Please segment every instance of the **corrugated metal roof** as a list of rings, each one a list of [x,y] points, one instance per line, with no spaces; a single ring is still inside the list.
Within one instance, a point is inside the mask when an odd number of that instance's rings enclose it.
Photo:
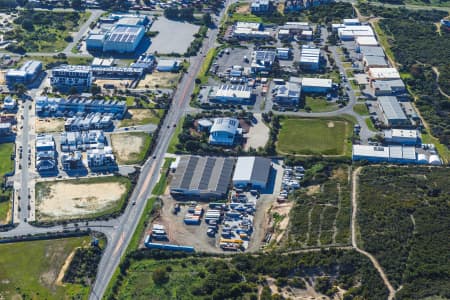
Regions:
[[[400,105],[396,97],[392,96],[381,96],[383,97],[378,97],[378,101],[384,114],[388,120],[407,120],[407,118]]]
[[[256,182],[254,181],[262,182],[267,181],[269,176],[271,163],[269,159],[261,157],[239,157],[236,166],[233,177],[233,181],[241,181]]]

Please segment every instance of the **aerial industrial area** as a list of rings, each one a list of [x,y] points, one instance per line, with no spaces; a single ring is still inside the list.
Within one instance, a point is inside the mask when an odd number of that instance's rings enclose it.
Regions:
[[[139,0],[134,1],[74,0],[0,0],[0,252],[0,299],[448,299],[449,270],[445,260],[449,244],[449,158],[450,30],[449,5],[406,0],[389,4],[329,1]],[[425,44],[431,49],[441,48],[442,54],[428,54]],[[411,30],[408,22],[421,24]]]

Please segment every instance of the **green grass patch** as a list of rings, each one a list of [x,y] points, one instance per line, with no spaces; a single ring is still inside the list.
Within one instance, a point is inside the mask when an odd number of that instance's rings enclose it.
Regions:
[[[369,114],[369,112],[366,105],[362,103],[358,103],[353,106],[353,110],[357,113],[362,116],[368,116]]]
[[[114,152],[118,164],[127,165],[134,164],[138,164],[142,163],[145,159],[146,154],[151,142],[152,136],[145,132],[129,132],[127,133],[119,133],[111,135],[111,142]],[[130,149],[139,142],[140,146],[139,149],[134,149],[135,151]],[[123,145],[129,145],[128,149],[123,149]],[[117,149],[122,149],[123,151],[118,151]]]
[[[184,122],[184,116],[180,121],[176,128],[174,133],[169,144],[167,152],[170,153],[175,153],[177,149],[176,146],[179,142],[178,136],[182,131],[182,126]]]
[[[91,57],[74,57],[60,58],[49,56],[41,56],[35,55],[33,56],[29,56],[25,58],[28,60],[37,60],[42,62],[45,68],[46,65],[58,63],[62,64],[79,65],[90,65],[92,62],[93,58]]]
[[[129,106],[134,106],[135,104],[135,98],[132,96],[127,96],[126,99],[126,105]]]
[[[161,170],[161,176],[159,180],[155,186],[152,191],[152,194],[157,196],[163,194],[166,188],[167,184],[167,177],[166,175],[171,163],[176,159],[172,158],[165,158],[165,161],[163,166]]]
[[[2,143],[4,144],[0,144],[0,177],[2,177],[7,173],[11,173],[14,169],[14,160],[11,160],[11,156],[14,152],[14,144],[12,143]]]
[[[378,36],[378,40],[380,44],[383,48],[386,54],[390,61],[395,61],[395,58],[393,53],[390,47],[390,43],[389,43],[388,39],[392,39],[394,38],[390,36],[388,37],[385,33],[380,27],[378,21],[377,22],[373,22],[372,24],[376,34]]]
[[[343,119],[325,119],[291,118],[286,118],[281,120],[281,127],[277,144],[277,151],[283,154],[318,155],[318,154],[327,155],[344,155],[347,151],[346,143],[351,134],[353,124]]]
[[[120,120],[119,127],[126,127],[144,125],[149,124],[153,124],[158,125],[161,120],[164,114],[164,109],[129,109],[127,114],[121,122]]]
[[[373,131],[377,131],[371,119],[372,118],[367,118],[365,119],[366,125],[367,125],[369,130]]]
[[[230,20],[232,23],[239,22],[253,22],[262,23],[262,18],[258,16],[248,13],[233,13],[232,18],[231,16]]]
[[[69,254],[77,248],[89,245],[90,237],[78,237],[53,240],[47,240],[27,242],[21,242],[10,244],[0,244],[0,281],[1,283],[0,294],[2,298],[9,299],[87,299],[89,295],[89,288],[78,284],[72,284],[66,283],[63,285],[56,282],[58,275],[62,268]]]
[[[434,144],[441,158],[445,164],[449,164],[450,162],[450,150],[444,145],[436,138],[431,135],[427,132],[421,134],[422,143],[427,144]]]
[[[128,253],[137,249],[138,249],[140,242],[142,236],[147,225],[153,209],[153,207],[157,198],[155,197],[150,197],[152,198],[148,199],[142,215],[134,232],[129,244],[126,252]]]
[[[0,224],[5,224],[7,221],[8,213],[10,212],[11,208],[11,201],[7,200],[3,201],[0,201]]]
[[[327,101],[325,97],[313,97],[309,95],[305,97],[305,109],[307,108],[312,112],[327,112],[336,110],[339,108],[337,104],[336,103]]]

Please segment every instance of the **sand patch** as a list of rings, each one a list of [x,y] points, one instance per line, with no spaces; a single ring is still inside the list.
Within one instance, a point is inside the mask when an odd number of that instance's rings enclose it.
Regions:
[[[36,133],[37,133],[60,132],[64,130],[65,119],[61,118],[46,118],[44,119],[36,119]]]
[[[158,115],[158,110],[146,109],[128,109],[127,114],[123,120],[119,122],[119,127],[125,127],[142,125],[151,123],[154,124],[158,124],[160,119]]]
[[[246,4],[247,5],[242,5],[237,7],[236,9],[236,13],[242,14],[246,14],[250,12],[250,5]]]
[[[132,163],[138,159],[140,154],[144,147],[145,143],[146,135],[149,135],[145,133],[122,133],[120,134],[111,134],[111,142],[113,149],[114,153],[119,164],[127,164]]]
[[[334,122],[330,121],[327,123],[328,128],[334,128],[335,126]]]
[[[67,270],[74,256],[77,249],[76,247],[69,255],[66,259],[63,266],[62,267],[56,280],[56,285],[63,285],[62,281]]]
[[[309,186],[308,185],[306,194],[309,196],[319,193],[320,191],[321,186],[319,185],[311,185],[313,186]]]
[[[255,149],[257,149],[260,147],[264,147],[267,143],[269,139],[270,130],[262,121],[261,115],[259,114],[255,114],[254,116],[257,121],[257,123],[250,127],[249,132],[246,136],[247,140],[246,144],[244,145],[244,149],[247,150],[251,147]]]
[[[37,198],[37,210],[42,219],[57,219],[71,217],[88,215],[105,209],[113,205],[120,200],[121,196],[126,192],[126,188],[125,184],[117,182],[82,184],[76,184],[65,181],[53,183],[49,185],[43,190],[38,191]]]
[[[180,79],[181,75],[181,73],[162,72],[158,72],[156,71],[152,73],[145,76],[139,83],[137,87],[138,88],[147,88],[151,89],[164,88],[171,88],[175,87],[178,83]]]

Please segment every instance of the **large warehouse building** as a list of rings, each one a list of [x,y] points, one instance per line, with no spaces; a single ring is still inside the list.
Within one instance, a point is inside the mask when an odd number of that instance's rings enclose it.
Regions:
[[[383,122],[388,126],[400,126],[411,125],[411,123],[405,114],[398,101],[396,97],[392,96],[382,96],[378,98],[378,104],[383,114]]]
[[[88,36],[86,40],[86,46],[88,50],[108,52],[129,53],[134,52],[140,43],[145,34],[145,27],[142,25],[117,24],[113,27],[106,33],[93,33]]]
[[[234,158],[216,157],[182,156],[176,168],[176,170],[170,185],[170,194],[174,197],[189,199],[209,199],[213,200],[224,199],[227,195],[230,184],[234,163]]]
[[[265,189],[269,181],[270,172],[271,168],[271,162],[269,159],[262,157],[239,157],[236,166],[233,177],[233,185],[240,188],[244,188]]]

